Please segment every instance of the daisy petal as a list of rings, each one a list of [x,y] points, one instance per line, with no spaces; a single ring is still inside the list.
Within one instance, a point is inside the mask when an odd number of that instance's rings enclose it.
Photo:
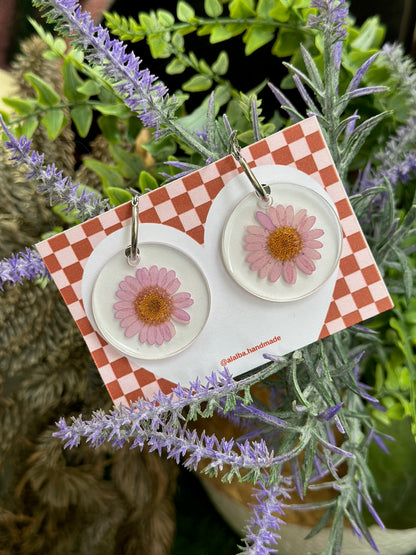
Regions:
[[[160,327],[164,340],[169,341],[173,338],[176,333],[175,327],[173,325],[170,321],[163,323]]]
[[[172,298],[174,306],[174,307],[181,308],[186,308],[194,304],[194,300],[191,297],[190,293],[184,292],[183,292],[175,294]]]
[[[321,259],[321,254],[317,251],[315,249],[309,248],[305,247],[307,248],[303,248],[303,254],[309,258],[312,259],[316,260]]]
[[[145,267],[144,267],[140,269],[141,271],[140,273],[141,281],[144,287],[146,287],[150,286],[151,282],[150,279],[150,275],[149,270]]]
[[[303,234],[304,233],[310,230],[313,226],[315,224],[316,218],[315,216],[310,216],[303,220],[302,222],[298,227],[298,231]]]
[[[180,308],[175,307],[172,311],[172,313],[171,318],[175,321],[182,324],[190,322],[190,318],[189,314]]]
[[[157,266],[154,265],[150,267],[149,271],[150,279],[150,283],[152,286],[157,285],[159,276],[159,271]]]
[[[156,326],[154,325],[149,325],[147,333],[147,342],[149,345],[153,345],[156,341]]]
[[[280,224],[280,226],[285,226],[286,224],[286,211],[283,205],[282,206],[281,204],[276,207],[277,214]]]
[[[144,323],[136,319],[135,323],[134,321],[130,326],[129,325],[125,331],[125,337],[130,338],[138,334]]]
[[[316,267],[313,261],[309,258],[303,254],[301,254],[296,257],[295,262],[297,267],[304,273],[308,275],[311,275],[316,269]]]
[[[145,324],[140,331],[139,337],[139,341],[142,343],[144,343],[147,341],[147,337],[149,326],[148,324]]]
[[[320,248],[323,246],[322,242],[315,240],[308,240],[306,241],[305,241],[303,246],[307,248],[315,249]]]
[[[133,306],[132,302],[126,301],[117,301],[113,306],[114,309],[116,310],[120,310],[128,308],[132,308],[133,310]]]
[[[130,316],[135,316],[137,320],[137,316],[135,315],[135,311],[133,307],[130,307],[130,308],[119,310],[115,313],[115,318],[120,319],[126,318]]]
[[[123,328],[127,328],[128,327],[138,320],[136,315],[132,315],[125,318],[120,322],[120,326]]]
[[[244,250],[249,251],[257,251],[261,250],[263,251],[265,247],[265,245],[261,243],[249,243],[244,246]]]
[[[256,235],[267,237],[269,235],[267,231],[263,227],[252,225],[250,225],[246,228],[249,234]]]
[[[306,209],[301,209],[295,214],[293,223],[294,227],[298,229],[299,227],[306,218],[307,217],[307,213]]]
[[[254,235],[250,234],[248,234],[244,236],[244,241],[245,239],[246,243],[256,243],[261,245],[264,244],[264,246],[267,242],[267,237],[263,236]]]
[[[266,256],[259,259],[251,264],[250,268],[254,271],[260,270],[269,264],[274,263],[274,260],[270,255],[266,254]]]
[[[276,207],[271,206],[269,209],[268,214],[272,222],[276,228],[280,226],[281,225]]]
[[[295,264],[291,261],[287,261],[283,263],[283,277],[287,283],[291,284],[295,284],[297,279],[297,274]]]
[[[273,266],[270,272],[268,277],[269,281],[273,282],[273,283],[277,281],[281,275],[283,265],[281,261],[276,261]]]
[[[162,332],[162,325],[160,325],[156,327],[156,344],[161,346],[164,341],[164,338]]]
[[[275,227],[272,221],[268,215],[263,212],[259,211],[257,211],[256,216],[257,220],[263,227],[269,231],[274,231]]]
[[[249,263],[255,262],[256,261],[264,257],[268,257],[267,258],[270,256],[268,252],[264,250],[259,250],[257,251],[252,252],[246,257],[246,261]]]
[[[168,286],[167,285],[166,290],[169,295],[173,295],[179,288],[181,284],[178,278],[175,278],[174,280],[170,282]]]
[[[159,276],[157,284],[161,287],[165,287],[166,283],[167,274],[167,270],[165,267],[161,267],[159,271]]]
[[[302,237],[304,241],[311,239],[316,239],[324,235],[324,231],[321,229],[311,229],[311,230],[302,234]]]
[[[272,260],[265,265],[260,268],[258,274],[260,278],[264,279],[269,273],[275,262],[276,261]]]
[[[137,279],[131,276],[126,276],[125,279],[131,290],[135,293],[139,293],[142,288],[140,284]]]
[[[120,289],[116,291],[116,296],[124,301],[134,301],[135,297],[136,297],[134,293],[130,291],[127,291]]]
[[[293,226],[294,216],[294,209],[292,205],[288,205],[286,209],[286,214],[285,212],[286,220],[286,226]]]

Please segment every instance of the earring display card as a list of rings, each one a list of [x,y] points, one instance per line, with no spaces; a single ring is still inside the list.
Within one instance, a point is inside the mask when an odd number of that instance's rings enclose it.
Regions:
[[[38,244],[37,248],[62,295],[88,346],[102,378],[115,404],[127,404],[141,397],[151,398],[159,389],[167,394],[178,381],[184,386],[198,377],[203,378],[224,365],[236,376],[264,364],[263,354],[284,355],[393,307],[392,302],[353,211],[315,117],[309,118],[243,149],[241,153],[260,182],[271,186],[274,208],[247,211],[244,199],[255,192],[247,177],[231,155],[140,197],[139,208],[139,248],[143,245],[144,258],[139,265],[149,269],[136,275],[137,268],[130,268],[122,257],[131,237],[131,204],[127,203]],[[179,295],[161,310],[172,315],[176,336],[171,340],[172,325],[161,321],[159,338],[152,332],[134,334],[140,327],[126,307],[131,295],[119,292],[129,284],[138,291],[143,284],[160,285],[175,296],[174,276],[180,283]],[[312,246],[298,265],[297,282],[290,263],[257,258],[258,234],[269,239],[269,252],[282,251],[277,236],[270,223],[282,222],[279,229],[295,229]],[[305,219],[312,213],[316,214],[316,223]],[[190,323],[181,327],[180,319],[186,316]],[[129,326],[128,339],[120,326]],[[139,309],[146,315],[149,304]],[[234,219],[241,228],[230,227]],[[281,201],[287,212],[278,207]]]

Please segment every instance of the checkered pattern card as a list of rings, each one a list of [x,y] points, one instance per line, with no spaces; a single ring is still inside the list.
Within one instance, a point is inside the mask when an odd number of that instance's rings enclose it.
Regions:
[[[166,393],[179,381],[183,386],[198,377],[203,378],[224,365],[236,376],[264,364],[263,354],[283,355],[373,316],[392,307],[392,302],[353,211],[315,118],[309,118],[243,149],[241,153],[260,183],[271,186],[272,206],[258,199],[246,174],[232,156],[227,156],[199,170],[140,197],[138,205],[140,262],[136,268],[128,265],[124,250],[131,244],[132,204],[127,203],[40,243],[37,247],[83,336],[114,404],[127,404],[141,397],[151,398],[159,389]]]

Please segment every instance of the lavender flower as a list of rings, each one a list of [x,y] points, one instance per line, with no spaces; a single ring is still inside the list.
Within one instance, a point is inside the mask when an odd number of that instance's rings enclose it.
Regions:
[[[54,164],[44,166],[44,154],[31,150],[31,141],[24,136],[18,139],[10,132],[1,115],[0,116],[0,123],[8,139],[4,144],[11,154],[10,159],[16,167],[24,165],[28,168],[27,179],[34,178],[38,183],[38,191],[47,195],[51,205],[62,204],[68,214],[74,211],[77,218],[84,220],[88,219],[100,214],[109,208],[108,201],[95,194],[88,192],[85,187],[79,194],[79,184],[74,184],[70,177],[64,177],[62,171],[58,171]]]
[[[348,7],[345,0],[312,0],[311,7],[318,8],[319,11],[317,15],[309,15],[308,27],[319,31],[323,34],[331,37],[333,43],[344,40],[347,35],[347,27]]]
[[[77,0],[34,0],[35,5],[49,10],[47,14],[48,20],[55,23],[60,32],[71,37],[74,43],[84,50],[86,59],[90,62],[92,66],[100,67],[104,77],[113,83],[113,87],[132,111],[136,112],[146,127],[155,127],[157,136],[162,137],[165,133],[159,127],[165,127],[183,140],[206,159],[216,154],[208,149],[196,134],[189,132],[175,121],[175,112],[179,104],[177,98],[168,96],[168,91],[164,84],[160,81],[146,69],[140,69],[141,60],[132,53],[126,53],[126,45],[118,40],[111,39],[108,30],[99,25],[95,25],[88,12],[82,12]]]
[[[50,278],[49,274],[38,252],[30,249],[26,248],[25,252],[14,254],[9,258],[6,258],[0,261],[0,290],[3,291],[4,285],[7,283],[15,285],[16,283],[22,284],[24,279],[32,281],[36,281],[46,278]]]
[[[277,552],[276,546],[279,538],[278,531],[284,522],[279,515],[284,515],[284,509],[287,505],[284,503],[284,499],[290,498],[291,484],[291,479],[288,477],[280,476],[277,483],[272,485],[266,485],[269,477],[264,472],[258,482],[254,495],[256,501],[256,505],[251,505],[253,509],[253,513],[246,527],[247,532],[244,542],[245,546],[240,552],[245,555],[268,555]]]

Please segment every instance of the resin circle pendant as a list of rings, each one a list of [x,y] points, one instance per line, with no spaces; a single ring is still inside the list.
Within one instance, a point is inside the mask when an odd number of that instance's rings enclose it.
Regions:
[[[339,263],[342,247],[342,229],[338,217],[326,192],[308,176],[301,174],[299,181],[270,183],[270,203],[260,200],[254,191],[239,202],[229,217],[225,225],[222,238],[222,252],[224,264],[228,272],[235,282],[248,292],[260,298],[275,302],[283,302],[294,301],[309,296],[320,288],[335,272]]]
[[[210,294],[207,282],[201,270],[194,261],[181,251],[164,244],[150,243],[141,243],[139,263],[135,266],[129,265],[124,251],[120,252],[108,260],[99,273],[93,288],[91,305],[94,318],[98,331],[108,343],[124,354],[138,359],[155,360],[170,357],[184,350],[196,339],[206,323],[210,309]]]

